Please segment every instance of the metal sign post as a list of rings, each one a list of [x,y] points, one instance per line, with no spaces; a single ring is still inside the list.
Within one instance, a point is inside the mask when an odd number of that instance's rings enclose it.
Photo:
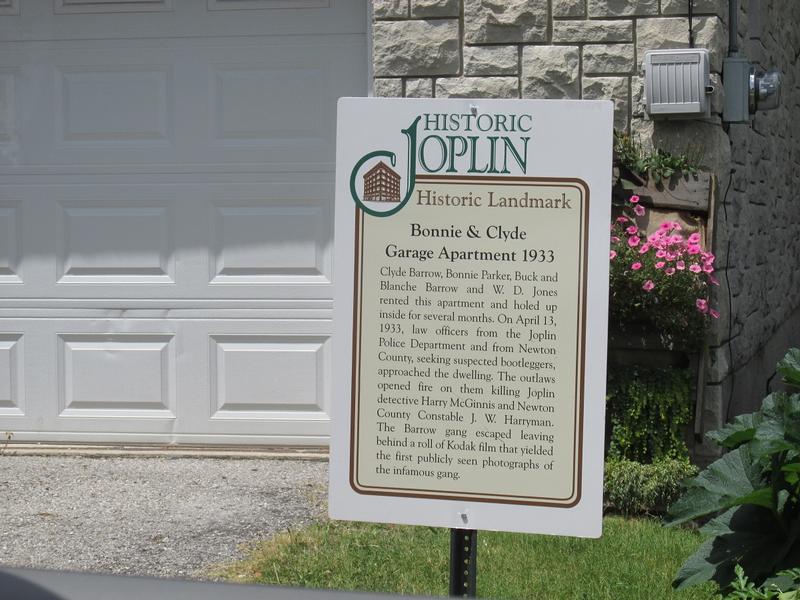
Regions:
[[[450,578],[449,595],[453,597],[472,598],[476,597],[476,574],[477,542],[477,530],[454,529],[450,529]]]

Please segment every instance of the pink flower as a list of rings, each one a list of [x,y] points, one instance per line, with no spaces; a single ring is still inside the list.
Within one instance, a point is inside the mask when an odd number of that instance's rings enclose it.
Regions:
[[[700,234],[696,232],[690,235],[687,240],[689,243],[694,245],[699,244],[700,240]]]
[[[674,267],[667,267],[669,268],[665,269],[665,274],[669,276],[673,275],[675,272],[676,271]]]
[[[610,261],[611,260],[612,260],[617,256],[617,252],[613,250],[611,250],[609,254]]]
[[[708,278],[711,284],[712,283],[714,285],[719,286],[719,282],[713,275],[709,274],[708,273]]]
[[[632,195],[630,199],[629,200],[631,203],[636,204],[639,202],[640,198],[638,195]]]
[[[677,231],[683,230],[679,222],[675,221],[674,220],[671,224],[672,228]]]
[[[640,262],[636,262],[631,265],[631,270],[633,271],[637,271],[641,269],[642,267],[642,263]]]
[[[713,318],[718,319],[720,315],[721,314],[717,311],[713,309],[709,309],[709,315]]]
[[[644,207],[640,205],[636,205],[634,208],[634,213],[638,216],[644,216],[646,212],[645,208]]]
[[[700,265],[696,264],[692,264],[689,266],[689,270],[693,273],[698,273],[702,272],[702,268]]]
[[[627,234],[632,235],[636,234],[638,232],[638,228],[634,225],[628,226],[625,230]]]
[[[641,239],[637,236],[632,236],[628,238],[628,244],[631,248],[635,247],[639,244],[640,240]]]
[[[664,222],[663,221],[659,227],[660,230],[665,231],[671,229],[672,223],[668,221]]]
[[[664,267],[666,263],[663,261],[659,261],[655,263],[654,266],[656,269],[660,269]]]
[[[649,292],[653,289],[654,289],[655,285],[652,280],[648,280],[643,284],[642,288],[644,291]]]
[[[694,255],[698,254],[702,251],[701,250],[700,246],[696,245],[689,244],[687,247],[687,250],[690,255]]]
[[[681,260],[678,260],[676,263],[676,268],[679,270],[684,270],[685,268],[685,262]]]
[[[669,244],[677,244],[682,242],[683,240],[682,236],[678,235],[672,235],[667,240]]]
[[[707,300],[701,298],[697,298],[699,299],[696,299],[696,306],[699,311],[705,314],[708,310],[709,309]]]
[[[663,231],[655,231],[657,232],[651,233],[648,237],[648,242],[652,243],[656,243],[657,242],[663,237],[664,233]]]
[[[619,223],[625,223],[629,221],[630,220],[626,217],[621,215],[622,216],[617,217],[616,221]]]
[[[656,253],[656,257],[658,258],[662,258],[666,257],[666,253],[663,249],[659,249]]]
[[[611,238],[611,242],[617,244],[615,243],[619,243],[620,239],[618,236],[612,236]]]
[[[707,273],[708,274],[713,273],[714,269],[710,264],[704,264],[701,268],[703,272]]]
[[[650,250],[650,245],[647,243],[643,243],[639,250],[640,255],[641,254],[643,254]]]

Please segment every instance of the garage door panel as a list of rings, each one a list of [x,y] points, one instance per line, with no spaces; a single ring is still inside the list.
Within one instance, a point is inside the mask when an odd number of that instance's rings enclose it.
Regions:
[[[0,16],[7,15],[0,23],[0,39],[17,40],[36,40],[57,30],[60,39],[110,38],[114,39],[159,38],[194,36],[256,36],[302,34],[326,35],[334,32],[363,34],[366,26],[366,13],[364,2],[360,0],[205,0],[4,0],[0,4]],[[26,9],[19,10],[22,3]]]
[[[327,418],[327,402],[324,377],[328,356],[328,337],[314,336],[245,335],[210,335],[210,371],[211,419],[268,419]]]
[[[59,416],[94,418],[108,417],[136,419],[150,417],[175,418],[176,408],[175,336],[171,334],[59,334],[57,339],[59,362]]]
[[[22,284],[21,257],[22,208],[20,202],[7,200],[0,202],[0,284]]]
[[[25,415],[25,398],[24,353],[23,338],[22,334],[0,334],[0,416],[13,416],[20,417]]]
[[[229,201],[225,204],[214,204],[212,216],[212,241],[209,262],[212,267],[210,283],[214,285],[226,284],[309,283],[330,283],[331,260],[330,243],[330,204],[322,201],[251,200],[245,202]],[[264,241],[269,239],[268,248]]]
[[[305,166],[313,164],[333,166],[336,100],[364,84],[362,59],[365,49],[362,35],[330,40],[300,36],[284,36],[264,42],[230,39],[210,45],[203,40],[191,39],[141,43],[100,40],[75,49],[67,42],[33,44],[35,52],[12,50],[0,54],[0,149],[0,164],[10,173],[13,167],[36,167],[47,172],[58,172],[57,167],[128,165],[149,171],[196,165],[214,165],[214,170],[242,163]],[[18,114],[23,108],[33,120]]]
[[[67,283],[118,284],[133,283],[175,283],[175,266],[172,233],[172,207],[165,205],[141,205],[132,201],[123,200],[114,202],[74,202],[60,205],[56,224],[59,247],[57,262],[58,284]]]

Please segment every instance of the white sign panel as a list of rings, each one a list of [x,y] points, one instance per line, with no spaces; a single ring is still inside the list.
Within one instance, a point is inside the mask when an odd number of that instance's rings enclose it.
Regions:
[[[333,413],[330,478],[330,510],[332,518],[598,537],[601,527],[612,132],[612,104],[608,101],[343,99],[339,103],[336,187]]]

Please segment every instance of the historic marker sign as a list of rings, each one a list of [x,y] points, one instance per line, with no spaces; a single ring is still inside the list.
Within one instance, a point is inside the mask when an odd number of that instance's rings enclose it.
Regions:
[[[336,268],[333,351],[334,385],[330,508],[334,518],[592,536],[599,535],[601,526],[608,243],[610,200],[612,108],[610,102],[551,101],[342,99],[339,104],[336,206]]]

